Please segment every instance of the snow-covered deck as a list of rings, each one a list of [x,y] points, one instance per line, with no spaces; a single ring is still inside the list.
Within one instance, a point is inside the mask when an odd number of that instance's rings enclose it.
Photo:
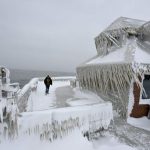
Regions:
[[[35,111],[46,110],[57,107],[56,97],[55,92],[58,87],[69,86],[69,81],[54,81],[53,85],[50,88],[49,94],[45,95],[45,86],[43,81],[39,81],[38,83],[37,90],[34,92],[32,92],[29,98],[28,109],[26,110],[31,111]]]
[[[70,81],[68,80],[54,80],[53,83],[54,84],[50,87],[49,94],[45,95],[45,86],[43,81],[39,81],[37,85],[37,90],[30,93],[32,94],[29,97],[27,111],[34,111],[49,110],[53,108],[57,108],[70,106],[89,105],[100,103],[103,103],[103,100],[99,97],[92,93],[88,92],[82,92],[78,89],[72,89],[70,86]]]
[[[104,136],[106,137],[102,137],[92,143],[88,141],[83,136],[81,130],[86,130],[89,126],[85,123],[87,123],[86,116],[89,116],[89,111],[91,115],[94,115],[90,118],[96,121],[97,117],[104,118],[112,117],[111,111],[111,107],[110,103],[105,103],[96,95],[88,91],[81,91],[77,88],[74,89],[70,87],[69,80],[57,80],[53,82],[53,85],[50,89],[49,95],[45,95],[45,88],[42,80],[38,82],[37,91],[32,91],[28,103],[28,112],[21,113],[22,116],[19,119],[19,132],[20,136],[13,142],[3,141],[0,145],[0,149],[14,150],[18,150],[22,149],[24,150],[28,149],[29,150],[34,149],[39,150],[43,149],[46,150],[51,149],[55,150],[62,149],[68,150],[73,149],[83,150],[84,149],[93,150],[96,148],[97,150],[104,149],[111,150],[128,149],[135,149],[127,145],[138,146],[139,148],[138,142],[132,142],[133,137],[137,136],[136,140],[141,139],[135,134],[145,137],[145,145],[141,145],[144,147],[148,147],[150,143],[147,143],[148,135],[147,131],[136,129],[134,132],[134,127],[127,124],[121,120],[114,120],[114,126],[111,131]],[[49,133],[50,127],[51,122],[56,123],[56,128],[59,127],[60,123],[63,123],[65,126],[62,126],[64,131],[66,129],[66,122],[69,117],[69,125],[67,130],[64,134],[64,138],[60,138],[52,143],[48,140],[42,142],[39,138],[39,134],[43,134],[44,132]],[[125,144],[120,143],[116,137],[116,136],[123,140]],[[106,119],[105,121],[99,120],[100,121],[107,124]],[[68,135],[69,128],[71,128],[71,131]],[[79,123],[80,118],[84,119]],[[63,135],[62,131],[58,136]],[[62,104],[66,103],[66,106],[62,105]],[[110,113],[105,114],[106,111]],[[60,131],[57,129],[56,133]],[[100,126],[99,121],[98,126]]]
[[[57,122],[66,120],[70,118],[78,118],[80,123],[82,124],[83,119],[87,121],[88,123],[89,119],[95,120],[99,120],[99,124],[103,127],[107,128],[113,118],[112,111],[112,107],[111,103],[104,103],[102,99],[96,95],[92,93],[88,92],[81,92],[78,88],[74,89],[73,90],[70,86],[70,81],[65,79],[66,80],[55,80],[54,79],[53,84],[50,88],[49,94],[45,96],[45,86],[43,81],[38,81],[37,88],[35,91],[32,91],[28,101],[27,112],[22,113],[23,118],[22,116],[20,119],[20,126],[21,126],[23,130],[28,130],[26,129],[34,127],[33,128],[37,125],[41,125],[41,126],[46,123],[50,123],[51,124],[54,120],[59,121]],[[90,116],[91,118],[88,117]]]

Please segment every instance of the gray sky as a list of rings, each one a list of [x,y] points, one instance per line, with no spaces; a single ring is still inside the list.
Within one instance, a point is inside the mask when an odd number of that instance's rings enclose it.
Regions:
[[[150,0],[0,0],[0,65],[3,65],[9,68],[42,70],[46,70],[65,71],[70,72],[75,71],[75,67],[96,54],[96,49],[94,43],[94,37],[96,36],[114,20],[118,17],[122,16],[145,20],[150,20]]]

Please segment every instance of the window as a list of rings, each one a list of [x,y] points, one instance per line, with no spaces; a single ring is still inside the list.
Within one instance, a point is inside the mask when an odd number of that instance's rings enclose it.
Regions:
[[[144,75],[143,86],[145,90],[145,93],[143,90],[142,95],[142,99],[150,99],[150,75]]]

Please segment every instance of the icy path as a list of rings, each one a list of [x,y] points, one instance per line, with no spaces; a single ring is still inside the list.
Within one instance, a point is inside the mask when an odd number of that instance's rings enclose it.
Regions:
[[[56,99],[57,107],[65,107],[69,105],[66,103],[67,99],[73,98],[75,93],[74,93],[73,89],[69,86],[64,86],[62,87],[58,87],[55,92],[56,96]]]
[[[74,106],[90,105],[99,103],[103,103],[103,101],[102,99],[91,92],[87,91],[82,92],[78,89],[74,89],[74,91],[70,86],[70,81],[65,80],[63,81],[53,81],[53,85],[50,87],[49,94],[47,95],[45,95],[45,86],[43,82],[44,81],[39,81],[38,84],[37,89],[36,91],[31,93],[28,104],[27,111],[38,111],[49,110],[56,107],[59,108],[61,107]]]
[[[45,86],[43,82],[41,81],[38,82],[37,90],[36,92],[32,92],[31,96],[29,98],[28,109],[26,110],[31,111],[35,111],[46,110],[56,107],[56,97],[55,92],[58,87],[63,87],[68,86],[70,85],[69,81],[54,81],[52,86],[50,87],[49,94],[47,95],[45,95]]]

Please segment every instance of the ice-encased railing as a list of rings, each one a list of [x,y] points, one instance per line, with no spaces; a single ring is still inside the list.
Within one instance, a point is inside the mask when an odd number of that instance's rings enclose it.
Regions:
[[[20,136],[26,134],[30,135],[35,134],[40,136],[40,139],[46,139],[52,141],[59,138],[62,138],[67,135],[72,131],[76,129],[77,127],[81,132],[90,131],[88,132],[93,132],[101,129],[102,128],[107,130],[109,126],[112,119],[113,120],[112,104],[110,103],[104,103],[102,104],[101,104],[85,106],[72,107],[55,109],[38,113],[39,112],[32,112],[32,114],[28,113],[24,113],[23,116],[24,119],[21,121],[20,119],[20,123],[19,132]]]
[[[8,137],[9,135],[12,136],[17,133],[17,118],[18,108],[16,103],[17,97],[17,93],[19,89],[19,84],[17,83],[10,83],[10,72],[7,68],[3,67],[0,66],[0,143],[3,136],[5,139],[6,135]]]
[[[35,78],[31,79],[31,81],[23,87],[20,91],[18,95],[18,102],[17,100],[18,107],[20,112],[22,112],[26,111],[27,104],[29,96],[30,96],[31,92],[32,91],[36,90],[39,79],[38,78]]]

